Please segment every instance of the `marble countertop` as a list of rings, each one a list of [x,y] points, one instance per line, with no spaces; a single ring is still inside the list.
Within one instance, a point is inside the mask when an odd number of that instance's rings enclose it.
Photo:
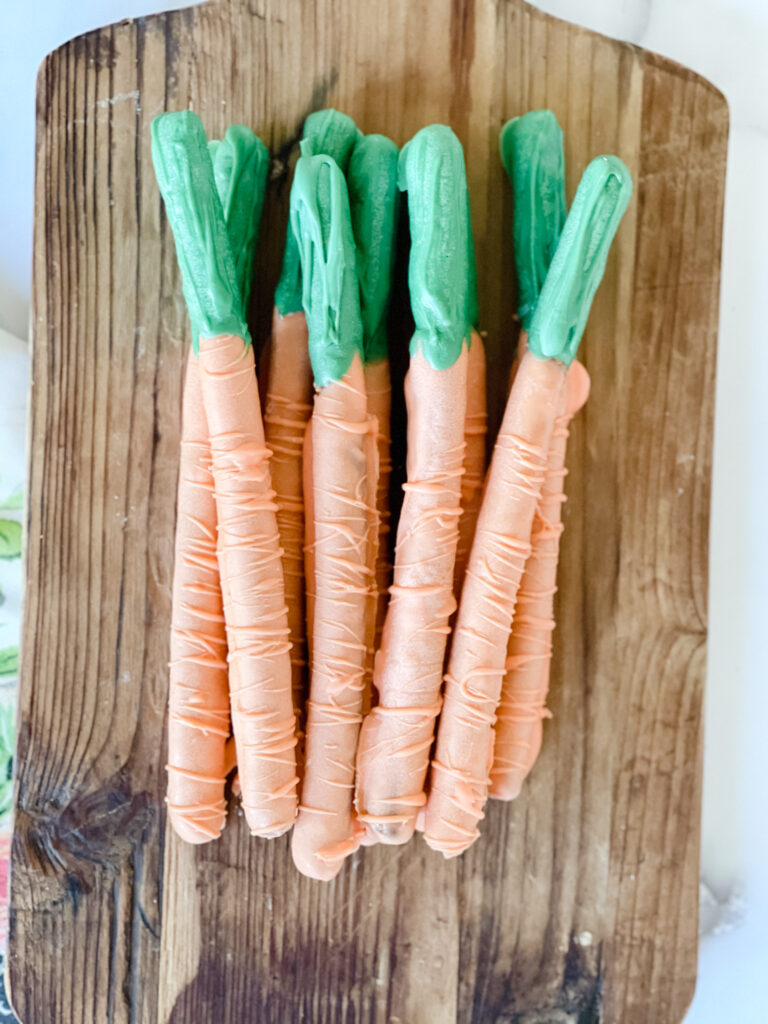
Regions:
[[[761,1024],[766,1018],[760,981],[768,952],[768,821],[764,812],[764,784],[768,777],[768,745],[762,735],[768,716],[768,647],[763,640],[768,602],[761,585],[768,576],[768,532],[762,527],[763,509],[768,506],[768,472],[753,470],[766,464],[761,442],[768,437],[768,345],[765,340],[768,317],[768,62],[768,4],[763,0],[541,0],[535,5],[552,14],[667,55],[703,74],[724,92],[730,104],[731,118],[724,238],[716,408],[710,575],[710,631],[705,738],[700,969],[697,993],[685,1024]],[[24,338],[27,327],[31,247],[35,72],[45,54],[70,37],[99,25],[172,7],[162,0],[80,0],[76,6],[57,0],[39,0],[32,25],[25,5],[4,3],[0,12],[0,66],[4,80],[0,95],[0,117],[5,137],[0,153],[0,327]]]

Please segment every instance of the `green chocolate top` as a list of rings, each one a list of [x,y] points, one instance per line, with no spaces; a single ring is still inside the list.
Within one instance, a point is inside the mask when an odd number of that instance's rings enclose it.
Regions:
[[[249,128],[241,125],[233,125],[228,128],[223,142],[213,141],[208,144],[213,164],[215,181],[222,205],[231,246],[236,265],[238,281],[243,301],[243,309],[247,312],[252,282],[254,257],[265,196],[269,159],[269,155],[265,145]]]
[[[363,335],[356,270],[356,258],[346,183],[342,172],[333,159],[326,155],[301,156],[297,164],[291,193],[290,222],[300,253],[303,287],[303,307],[307,318],[310,356],[316,386],[320,388],[341,379],[348,370],[356,352],[363,356]]]
[[[621,160],[614,156],[601,156],[591,162],[583,175],[545,281],[531,326],[528,345],[530,351],[539,358],[560,360],[569,366],[575,357],[586,323],[592,301],[603,275],[610,246],[632,193],[632,180],[628,170]]]
[[[243,338],[247,346],[250,341],[233,257],[221,204],[216,188],[213,168],[202,123],[191,110],[156,116],[151,125],[153,165],[175,241],[184,294],[192,325],[193,346],[197,352],[199,336],[214,337],[227,334]]]
[[[301,311],[302,307],[301,295],[302,297],[301,267],[298,247],[289,222],[286,232],[286,239],[280,275],[274,297],[274,303],[281,316]]]
[[[394,257],[398,201],[397,176],[398,150],[393,141],[381,135],[364,135],[356,142],[348,167],[347,178],[352,225],[356,248],[356,260],[359,285],[365,362],[370,363],[386,360],[388,354],[387,321]]]
[[[523,327],[529,329],[550,263],[554,255],[566,216],[565,180],[562,132],[553,112],[539,109],[508,121],[500,135],[501,158],[513,186],[514,200],[513,240],[518,284],[518,311]]]
[[[470,279],[468,263],[468,201],[463,152],[460,142],[451,129],[443,125],[431,125],[420,130],[402,149],[399,164],[399,187],[407,191],[411,242],[409,269],[409,286],[412,309],[416,327],[410,346],[411,356],[420,351],[434,369],[447,369],[455,363],[469,334],[467,318],[469,304],[467,295]]]
[[[470,330],[477,329],[479,318],[477,288],[477,276],[475,250],[470,208],[469,197],[467,197],[467,254],[468,272],[466,321]],[[471,345],[471,332],[468,337],[468,345]]]
[[[300,146],[301,154],[305,156],[319,155],[323,154],[331,157],[345,174],[355,145],[362,135],[352,118],[332,108],[316,111],[308,115],[305,121]]]
[[[332,109],[313,112],[305,120],[300,146],[302,155],[307,156],[325,154],[333,158],[342,170],[346,170],[353,147],[360,133],[353,120],[347,115]],[[297,244],[289,222],[286,234],[286,241],[280,278],[275,293],[275,305],[281,315],[302,311],[301,266]]]

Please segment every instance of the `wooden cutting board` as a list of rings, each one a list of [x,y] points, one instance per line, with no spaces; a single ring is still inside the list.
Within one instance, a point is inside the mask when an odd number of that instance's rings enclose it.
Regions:
[[[728,117],[725,99],[706,81],[669,61],[544,16],[518,0],[304,0],[223,0],[207,6],[121,23],[73,40],[45,59],[38,80],[32,391],[25,608],[8,970],[14,1006],[24,1024],[293,1024],[467,1024],[595,1024],[678,1024],[692,996],[696,971],[702,696],[706,647],[708,517],[721,229]],[[182,372],[188,337],[174,250],[150,164],[149,123],[157,113],[190,105],[215,137],[236,120],[254,126],[274,156],[253,316],[256,337],[264,338],[284,234],[291,162],[305,114],[328,104],[350,112],[365,131],[384,131],[402,145],[425,122],[448,121],[466,146],[478,257],[481,314],[491,356],[491,420],[497,424],[516,336],[510,193],[496,151],[503,121],[532,108],[551,106],[565,130],[569,198],[588,159],[604,151],[620,154],[633,172],[637,190],[614,247],[583,345],[593,396],[573,427],[551,708],[542,757],[514,805],[490,804],[480,840],[463,858],[446,862],[422,843],[358,852],[331,885],[302,879],[291,866],[288,838],[270,843],[250,839],[236,807],[222,841],[195,850],[168,831],[163,804],[169,620]]]

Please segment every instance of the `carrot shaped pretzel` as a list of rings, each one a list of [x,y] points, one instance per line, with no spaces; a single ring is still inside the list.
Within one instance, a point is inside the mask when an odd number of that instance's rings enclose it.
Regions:
[[[519,585],[530,550],[531,527],[545,478],[548,453],[561,403],[567,367],[575,357],[594,293],[603,274],[609,247],[631,194],[631,179],[625,166],[615,157],[603,156],[590,163],[583,177],[546,278],[531,326],[529,345],[519,364],[493,454],[470,558],[446,677],[445,694],[424,821],[426,842],[449,858],[462,853],[476,838],[488,792],[488,777],[493,757],[494,722],[505,668],[506,652]]]
[[[494,758],[488,795],[501,799],[515,798],[540,749],[551,658],[559,543],[562,530],[562,481],[565,475],[565,454],[569,422],[589,395],[589,377],[583,366],[576,360],[570,365],[548,455],[545,477],[531,535],[531,552],[519,587],[495,729]],[[501,158],[514,189],[514,241],[520,305],[519,313],[525,331],[529,326],[566,217],[564,157],[562,133],[552,112],[545,110],[532,112],[507,122],[500,135]],[[519,341],[519,358],[526,349],[526,333]]]
[[[230,724],[226,637],[217,558],[216,512],[209,440],[196,357],[191,349],[185,375],[172,610],[171,667],[169,688],[168,811],[173,828],[188,842],[199,843],[218,837],[225,823],[224,778],[231,766],[226,747]],[[253,258],[263,202],[268,161],[266,148],[250,129],[237,125],[229,127],[224,142],[210,142],[211,153],[219,152],[215,164],[216,181],[237,266],[239,284],[244,306],[250,285]],[[198,770],[202,762],[210,767],[209,778]]]
[[[523,781],[533,766],[541,746],[543,718],[547,717],[545,702],[549,687],[549,673],[552,653],[553,609],[562,522],[562,503],[566,500],[561,485],[566,474],[565,457],[570,421],[588,399],[589,375],[581,363],[574,359],[567,371],[564,389],[549,448],[541,497],[535,513],[531,536],[531,550],[518,591],[512,631],[510,635],[501,698],[498,706],[489,796],[509,801],[518,795]]]
[[[312,374],[309,356],[306,318],[302,306],[301,266],[298,246],[289,222],[281,274],[275,294],[271,339],[268,348],[268,369],[264,421],[267,445],[273,454],[271,469],[277,504],[277,520],[283,555],[283,563],[291,643],[292,685],[294,707],[298,720],[302,722],[307,689],[307,652],[306,648],[304,550],[305,534],[302,470],[302,451],[306,427],[312,410]],[[301,147],[309,155],[327,152],[344,170],[359,132],[352,119],[336,110],[314,112],[306,119]]]
[[[352,813],[355,757],[361,719],[367,652],[367,635],[373,580],[368,559],[376,481],[370,479],[371,466],[375,467],[375,426],[368,414],[363,366],[363,337],[347,187],[341,170],[329,156],[300,157],[291,194],[291,222],[301,255],[304,306],[309,330],[309,349],[317,392],[310,426],[312,455],[309,483],[312,492],[315,595],[311,642],[310,693],[307,712],[306,755],[299,812],[293,835],[292,850],[296,867],[310,878],[329,879],[339,872],[344,857],[358,847],[362,832]]]
[[[193,341],[199,339],[200,385],[209,434],[218,531],[217,553],[229,652],[230,701],[244,811],[252,833],[269,837],[291,828],[296,808],[295,733],[291,702],[288,631],[274,501],[260,411],[252,348],[244,314],[237,274],[202,124],[191,111],[158,116],[152,123],[153,163],[176,244],[185,297],[193,326]],[[209,764],[201,759],[198,772],[206,778]],[[215,532],[215,520],[205,526]]]
[[[467,233],[468,255],[467,321],[471,328],[468,351],[464,470],[461,486],[461,514],[454,572],[454,593],[458,602],[460,597],[464,576],[479,513],[486,467],[487,408],[485,346],[478,329],[478,306],[475,253],[469,204]]]
[[[358,754],[357,808],[371,838],[388,843],[404,843],[413,833],[418,812],[425,802],[424,785],[438,709],[449,618],[457,606],[452,591],[459,518],[467,387],[468,203],[463,154],[459,141],[449,128],[435,124],[417,133],[400,155],[400,187],[407,189],[411,237],[409,284],[416,329],[410,347],[411,359],[405,385],[407,412],[407,480],[397,535],[393,584],[374,672],[374,687],[380,699],[364,722]]]
[[[371,591],[371,608],[369,614],[368,667],[363,710],[368,712],[371,702],[371,682],[374,650],[379,647],[392,571],[389,549],[389,489],[391,474],[391,389],[388,350],[388,331],[387,320],[392,278],[399,193],[397,187],[398,148],[391,140],[381,135],[372,134],[360,137],[354,146],[347,173],[350,209],[355,246],[363,336],[364,370],[368,412],[376,424],[376,447],[370,453],[378,460],[378,475],[375,466],[370,467],[369,478],[378,480],[374,502],[377,514],[373,519],[369,550],[369,567],[374,574],[375,586]]]
[[[227,818],[224,788],[227,771],[226,746],[230,730],[227,649],[217,555],[216,513],[209,441],[196,358],[190,348],[184,386],[173,587],[169,693],[167,808],[170,822],[177,834],[190,843],[204,843],[219,836]]]

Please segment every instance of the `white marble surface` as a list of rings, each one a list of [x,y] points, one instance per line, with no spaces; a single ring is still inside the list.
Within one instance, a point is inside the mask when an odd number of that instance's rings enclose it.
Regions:
[[[717,388],[711,548],[710,643],[706,712],[702,874],[704,889],[699,984],[686,1024],[764,1024],[768,1017],[759,983],[768,957],[768,833],[764,789],[768,776],[768,745],[763,736],[768,718],[768,648],[763,638],[768,618],[768,598],[761,585],[768,577],[768,532],[762,526],[768,502],[768,460],[764,451],[768,430],[768,186],[768,2],[764,0],[539,0],[538,6],[552,14],[663,53],[699,71],[721,88],[730,102],[731,116]],[[0,123],[5,134],[0,159],[0,326],[22,336],[26,333],[31,243],[35,73],[42,56],[69,37],[104,23],[174,6],[159,0],[38,0],[33,19],[28,5],[2,0],[0,7]]]

